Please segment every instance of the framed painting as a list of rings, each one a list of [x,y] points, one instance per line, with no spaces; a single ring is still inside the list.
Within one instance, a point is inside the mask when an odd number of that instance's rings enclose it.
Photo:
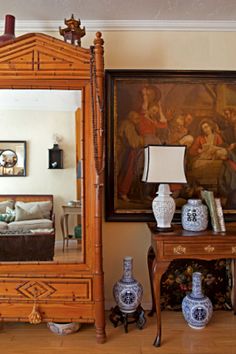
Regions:
[[[26,176],[26,141],[0,141],[0,177],[19,177]]]
[[[220,197],[226,221],[236,220],[236,72],[223,71],[123,70],[107,70],[105,74],[106,78],[106,181],[105,197],[106,221],[154,221],[151,204],[157,190],[158,185],[142,183],[144,146],[150,144],[187,145],[186,164],[187,185],[171,185],[171,189],[177,205],[174,222],[180,222],[181,209],[188,199],[199,197],[202,189],[212,190],[216,196]],[[165,168],[165,160],[162,167]]]

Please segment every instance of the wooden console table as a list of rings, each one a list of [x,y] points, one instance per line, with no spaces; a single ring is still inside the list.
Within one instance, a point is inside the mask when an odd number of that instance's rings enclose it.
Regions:
[[[148,253],[149,275],[150,273],[151,286],[153,298],[153,303],[155,303],[157,319],[157,334],[154,342],[154,346],[159,347],[161,344],[161,315],[160,300],[161,278],[164,273],[167,269],[171,261],[178,259],[195,259],[210,260],[226,258],[236,259],[236,225],[228,225],[226,233],[213,233],[212,230],[208,230],[201,232],[191,232],[183,230],[180,226],[175,226],[173,232],[157,232],[155,229],[155,225],[148,224],[151,234],[151,246]],[[236,266],[234,261],[234,285],[236,278]],[[236,286],[234,286],[234,299],[236,299]],[[234,314],[236,314],[236,305],[234,301]]]
[[[69,232],[69,228],[68,223],[69,215],[76,215],[80,217],[81,219],[81,206],[76,206],[62,205],[63,213],[61,217],[61,225],[63,240],[63,251],[64,253],[65,245],[65,241],[68,248],[68,242],[73,236],[70,237]]]

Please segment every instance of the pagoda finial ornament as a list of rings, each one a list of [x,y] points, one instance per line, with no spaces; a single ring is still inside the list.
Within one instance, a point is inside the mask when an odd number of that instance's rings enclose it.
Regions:
[[[69,41],[74,45],[81,46],[81,38],[86,34],[85,29],[85,27],[82,28],[80,27],[81,23],[80,19],[76,20],[74,19],[74,15],[72,14],[71,18],[67,20],[68,19],[64,19],[64,22],[67,27],[63,29],[60,26],[59,29],[59,33],[64,37],[64,41],[66,42]]]

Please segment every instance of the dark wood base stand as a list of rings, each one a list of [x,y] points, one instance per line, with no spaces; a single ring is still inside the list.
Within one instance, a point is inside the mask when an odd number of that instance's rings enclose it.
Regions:
[[[131,313],[125,313],[120,310],[118,306],[115,306],[117,307],[111,309],[111,313],[109,317],[110,320],[114,326],[116,328],[119,324],[123,324],[124,326],[125,333],[128,333],[128,325],[134,323],[136,323],[137,328],[141,330],[144,326],[146,322],[145,314],[143,309],[140,304],[135,311]]]

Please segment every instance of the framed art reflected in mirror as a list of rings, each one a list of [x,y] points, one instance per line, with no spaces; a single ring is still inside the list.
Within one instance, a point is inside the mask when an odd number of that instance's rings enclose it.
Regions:
[[[0,177],[19,177],[26,176],[26,141],[0,141]]]

